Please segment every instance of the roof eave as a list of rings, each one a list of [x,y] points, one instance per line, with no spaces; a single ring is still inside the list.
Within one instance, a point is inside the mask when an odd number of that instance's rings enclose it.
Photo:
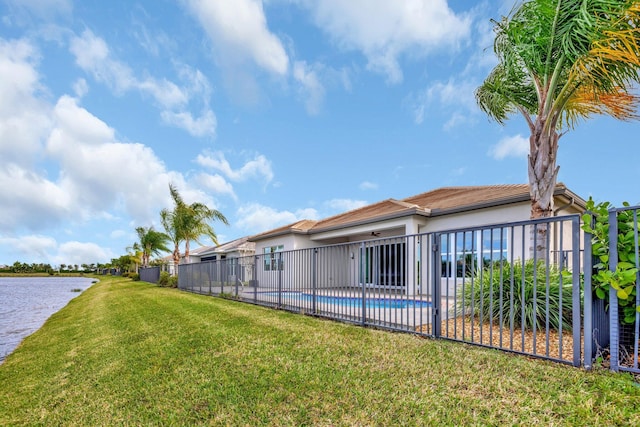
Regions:
[[[305,235],[309,234],[309,231],[293,229],[287,229],[272,233],[260,234],[249,237],[246,241],[255,243],[257,241],[280,236],[294,234],[301,235]]]
[[[458,206],[453,208],[437,209],[433,209],[431,212],[431,216],[439,216],[465,212],[473,210],[483,209],[517,203],[530,202],[531,198],[529,194],[527,193],[494,200],[480,202],[464,206]],[[554,197],[564,197],[567,201],[571,202],[584,209],[586,202],[579,196],[571,191],[565,186],[557,186],[554,192]]]
[[[426,217],[430,216],[431,211],[423,208],[416,207],[388,214],[369,218],[346,223],[339,224],[322,228],[312,228],[308,234],[317,234],[342,229],[374,223],[411,216],[422,216]]]

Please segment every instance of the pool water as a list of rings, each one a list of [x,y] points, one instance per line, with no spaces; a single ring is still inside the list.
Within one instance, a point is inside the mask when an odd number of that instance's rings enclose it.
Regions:
[[[403,308],[426,308],[431,307],[431,303],[426,301],[398,298],[365,298],[365,307],[370,308],[400,309]],[[315,295],[317,303],[331,304],[350,307],[362,307],[363,303],[361,297],[343,297],[339,296]],[[312,294],[297,292],[282,292],[283,298],[312,302],[314,297]],[[278,297],[278,292],[266,292],[265,295]]]

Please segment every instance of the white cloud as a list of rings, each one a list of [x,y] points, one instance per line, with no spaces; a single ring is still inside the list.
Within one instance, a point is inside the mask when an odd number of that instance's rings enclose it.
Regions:
[[[295,79],[300,85],[300,92],[304,99],[307,112],[312,115],[319,114],[326,90],[320,81],[316,71],[304,61],[296,61],[294,65],[293,75]]]
[[[467,126],[476,122],[476,120],[469,114],[463,114],[455,110],[451,116],[448,121],[447,120],[443,126],[443,130],[448,131],[453,130],[459,127]]]
[[[329,208],[337,211],[342,212],[348,211],[360,208],[367,205],[368,203],[362,200],[342,199],[332,199],[325,203]]]
[[[81,78],[80,78],[73,84],[73,88],[74,92],[78,98],[81,98],[85,96],[88,92],[89,88],[87,83],[85,79]]]
[[[57,249],[57,245],[56,240],[48,236],[36,235],[26,235],[18,238],[0,237],[0,244],[7,247],[10,247],[12,252],[16,254],[16,260],[26,257],[30,259],[48,259],[48,255]]]
[[[96,81],[104,83],[117,94],[122,94],[136,89],[142,94],[150,96],[161,110],[161,117],[165,123],[185,130],[194,136],[200,137],[207,136],[214,137],[217,124],[215,114],[209,109],[209,99],[211,95],[210,85],[205,76],[198,70],[194,70],[186,66],[179,67],[179,74],[182,81],[182,86],[163,78],[158,79],[153,77],[138,78],[129,66],[113,58],[106,42],[89,30],[85,30],[80,37],[74,37],[70,43],[70,50],[75,57],[77,65],[87,72],[91,74]],[[200,99],[202,113],[195,119],[193,113],[189,111],[194,98]]]
[[[190,134],[197,137],[201,137],[209,135],[214,136],[217,125],[217,121],[215,116],[211,110],[206,110],[200,117],[194,118],[190,112],[183,111],[179,112],[164,111],[160,114],[164,122],[186,130]]]
[[[198,0],[185,0],[186,7],[199,22],[218,52],[217,57],[223,66],[234,68],[239,63],[249,60],[268,72],[278,75],[286,75],[288,71],[289,58],[279,38],[268,30],[267,23],[261,0],[236,0],[229,2]]]
[[[402,54],[421,56],[434,50],[454,47],[469,35],[470,18],[456,15],[448,6],[446,0],[349,0],[301,0],[297,2],[311,10],[317,25],[330,35],[337,45],[346,50],[357,50],[367,57],[369,70],[385,74],[389,82],[394,83],[402,82],[403,76],[398,60]]]
[[[317,211],[311,208],[301,209],[294,212],[286,211],[278,211],[270,207],[256,203],[252,203],[239,208],[237,212],[238,219],[236,226],[247,231],[249,233],[258,233],[289,224],[305,219],[317,219],[318,215]]]
[[[73,9],[73,4],[72,0],[4,0],[14,8],[21,8],[28,11],[36,16],[45,19],[50,19],[55,16],[69,16]]]
[[[519,134],[514,136],[504,138],[490,148],[488,154],[495,159],[500,160],[504,159],[506,157],[515,157],[526,158],[529,153],[529,140]]]
[[[363,181],[359,186],[360,189],[363,190],[374,190],[378,189],[378,184],[367,181]]]
[[[251,178],[265,181],[266,184],[272,181],[274,175],[272,170],[271,163],[264,155],[256,155],[253,159],[246,162],[243,166],[238,169],[233,169],[222,152],[212,152],[198,155],[196,161],[200,166],[211,168],[220,172],[230,180],[240,182],[245,181]]]
[[[16,165],[11,165],[0,170],[0,188],[2,188],[2,198],[0,198],[0,231],[11,232],[18,227],[24,227],[31,230],[40,230],[59,223],[73,212],[71,201],[72,197],[59,186],[43,177],[28,171]]]
[[[96,244],[92,243],[86,243],[74,241],[70,241],[62,244],[59,246],[57,255],[52,258],[56,264],[76,264],[81,265],[82,263],[101,262],[111,259],[114,255],[110,252],[105,250]]]
[[[444,130],[449,130],[462,123],[472,122],[471,115],[477,114],[477,107],[474,94],[475,90],[478,85],[475,81],[469,80],[459,81],[451,77],[446,83],[440,82],[436,82],[431,85],[422,92],[409,101],[416,124],[421,124],[424,120],[431,105],[436,103],[437,109],[440,114],[444,111],[452,111],[449,119],[443,126]]]
[[[202,173],[201,172],[195,180],[203,187],[217,194],[225,194],[231,196],[235,201],[237,198],[232,185],[228,182],[221,176],[217,174],[213,175]]]
[[[39,54],[32,44],[24,40],[8,41],[0,39],[0,101],[0,157],[0,169],[13,163],[25,166],[31,164],[42,148],[42,139],[47,133],[52,125],[49,115],[49,106],[37,98],[35,94],[40,94],[43,90],[39,81],[40,77],[36,70]]]

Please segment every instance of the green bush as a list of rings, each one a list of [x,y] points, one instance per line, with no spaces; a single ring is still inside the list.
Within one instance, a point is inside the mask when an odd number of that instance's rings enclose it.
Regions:
[[[170,276],[169,279],[168,285],[173,288],[177,288],[178,282],[178,277],[176,276]]]
[[[130,273],[129,276],[133,281],[138,281],[140,280],[140,276],[139,273]]]
[[[169,285],[170,276],[168,272],[164,271],[163,270],[160,274],[159,280],[158,281],[158,285],[162,287],[168,287]]]
[[[634,209],[622,210],[617,213],[617,226],[618,230],[617,243],[618,262],[615,271],[610,271],[609,258],[609,210],[614,207],[608,202],[595,203],[590,197],[586,205],[588,213],[584,215],[582,229],[592,234],[592,251],[594,259],[592,285],[595,295],[609,303],[609,289],[614,288],[619,301],[620,319],[623,324],[635,324],[636,312],[640,312],[640,306],[636,305],[637,280],[639,273],[637,266],[636,255],[638,248],[636,242],[636,231],[640,226],[634,216]],[[623,202],[624,207],[629,207],[629,203]]]
[[[473,304],[473,313],[484,321],[499,322],[502,314],[502,327],[509,327],[512,318],[514,327],[522,327],[523,323],[526,329],[532,330],[534,323],[537,330],[545,330],[547,318],[546,310],[548,297],[548,313],[549,329],[558,329],[561,323],[564,330],[570,330],[572,326],[572,282],[570,276],[565,278],[556,266],[546,266],[543,261],[534,266],[533,260],[527,260],[523,265],[520,260],[513,263],[498,262],[477,272],[473,280],[473,287],[468,277],[465,285],[462,299],[458,300],[457,309],[459,313],[463,310],[470,315]]]

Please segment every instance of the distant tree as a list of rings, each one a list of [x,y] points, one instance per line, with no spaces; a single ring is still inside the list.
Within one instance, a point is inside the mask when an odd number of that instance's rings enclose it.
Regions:
[[[126,248],[127,254],[124,256],[128,257],[129,263],[133,267],[135,272],[138,272],[139,265],[141,265],[143,261],[143,254],[142,249],[139,243],[135,242],[132,246]]]
[[[24,272],[25,268],[24,264],[23,263],[19,261],[15,261],[13,265],[12,270],[17,273],[19,273]]]
[[[181,243],[185,241],[185,259],[189,261],[190,241],[194,241],[199,242],[201,236],[206,235],[210,237],[215,244],[217,244],[217,236],[209,221],[218,220],[228,225],[228,221],[224,215],[217,210],[212,209],[201,203],[195,202],[191,204],[186,204],[177,190],[171,183],[169,186],[171,196],[174,202],[174,206],[172,210],[164,209],[161,212],[161,222],[174,246],[174,249],[172,254],[174,265],[178,266],[180,259],[180,252],[179,248]]]
[[[136,233],[138,234],[139,242],[137,242],[138,246],[142,253],[142,267],[148,267],[152,255],[158,255],[163,252],[169,252],[172,250],[168,248],[167,244],[171,238],[167,234],[157,231],[152,227],[136,227]]]

